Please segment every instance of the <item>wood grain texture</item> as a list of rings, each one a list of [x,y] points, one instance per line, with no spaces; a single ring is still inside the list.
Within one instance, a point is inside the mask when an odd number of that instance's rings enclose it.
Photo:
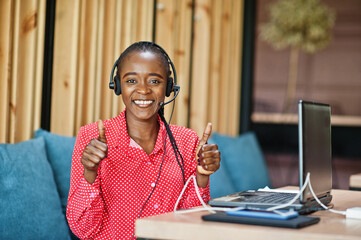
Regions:
[[[13,1],[9,0],[1,0],[0,3],[0,143],[5,143],[9,141],[9,120],[10,102],[11,68],[11,58],[12,36],[12,27]]]
[[[169,1],[163,0],[158,0],[156,8],[156,25],[155,27],[156,31],[155,38],[155,42],[161,46],[165,50],[172,61],[175,65],[176,58],[175,60],[175,40],[177,36],[178,30],[178,26],[174,25],[177,17],[175,13],[176,11],[176,5],[178,1],[174,0]],[[172,106],[173,103],[165,106],[165,117],[167,120],[170,118]],[[165,101],[169,101],[173,95],[172,93],[171,97],[165,99]],[[172,117],[176,118],[176,113],[174,113]]]
[[[213,122],[213,131],[216,132],[231,135],[238,135],[239,123],[239,113],[241,70],[242,23],[243,9],[244,1],[224,0],[225,1],[215,0],[210,1],[202,0],[196,0],[195,5],[194,28],[192,66],[191,92],[190,127],[196,130],[199,135],[202,134],[204,128],[207,122]]]
[[[19,38],[17,42],[18,54],[15,64],[13,66],[17,73],[17,78],[12,80],[17,82],[17,87],[14,89],[16,101],[14,105],[17,111],[14,117],[13,127],[15,133],[14,138],[14,142],[18,142],[31,137],[32,133],[32,126],[34,105],[33,104],[34,97],[35,75],[36,45],[36,36],[38,13],[36,7],[37,2],[33,0],[31,1],[23,1],[19,2],[18,15],[14,16],[18,19],[19,24],[17,30]]]
[[[229,103],[230,107],[228,115],[228,122],[227,124],[229,127],[225,133],[235,136],[239,134],[240,109],[241,93],[241,86],[242,52],[243,26],[243,10],[244,0],[240,1],[233,1],[232,4],[231,17],[232,15],[231,39],[230,43],[232,51],[231,52],[230,61],[232,64],[230,69],[231,77],[230,92],[230,96]]]
[[[1,75],[1,105],[0,110],[1,114],[0,121],[1,134],[0,138],[2,142],[14,143],[30,139],[36,129],[40,127],[40,117],[42,86],[42,76],[45,20],[45,0],[17,1],[4,1],[0,1],[1,7],[1,43],[0,47]]]
[[[197,0],[195,3],[195,15],[193,43],[192,70],[191,94],[190,127],[196,131],[199,137],[201,136],[206,125],[209,120],[208,114],[209,86],[209,61],[211,53],[210,43],[211,35],[211,21],[210,10],[212,1],[208,0]]]
[[[113,91],[108,87],[113,64],[123,50],[135,41],[144,40],[151,40],[153,23],[153,1],[128,0],[116,1],[83,0],[75,2],[58,2],[57,11],[56,28],[54,48],[54,64],[53,79],[55,86],[53,90],[52,115],[51,132],[67,135],[75,135],[81,126],[102,119],[107,119],[117,116],[124,108],[121,96],[115,96]],[[69,49],[65,55],[63,49]]]
[[[176,24],[178,31],[177,36],[175,40],[176,42],[174,55],[175,59],[175,66],[177,71],[178,85],[181,86],[181,93],[178,97],[175,110],[174,123],[181,126],[188,126],[189,110],[190,105],[189,101],[191,74],[191,58],[192,32],[188,30],[192,28],[193,20],[192,9],[193,5],[192,1],[189,0],[185,1],[178,1],[176,6],[177,12],[176,16],[178,16],[176,20]]]
[[[74,135],[75,123],[76,98],[81,96],[76,88],[78,80],[83,81],[83,78],[79,79],[78,70],[82,66],[78,66],[78,60],[79,48],[83,46],[78,46],[80,27],[81,7],[82,1],[77,1],[65,0],[56,2],[56,15],[55,22],[54,45],[53,76],[51,116],[51,132],[70,136]]]
[[[39,129],[41,125],[41,120],[42,98],[43,83],[44,49],[45,30],[46,6],[46,0],[37,0],[38,17],[37,22],[36,45],[35,60],[34,77],[35,84],[34,89],[34,97],[33,104],[34,108],[32,113],[33,115],[33,120],[32,124],[33,124],[31,131],[31,137],[33,132],[33,131]]]
[[[63,0],[57,1],[55,23],[52,98],[51,111],[51,132],[71,136],[75,135],[81,126],[100,119],[108,119],[120,113],[124,108],[121,96],[116,96],[108,87],[111,68],[122,51],[135,41],[154,40],[166,50],[175,65],[181,91],[176,102],[172,124],[191,127],[201,134],[208,120],[213,122],[214,130],[222,133],[235,134],[238,128],[238,116],[241,33],[241,21],[243,1],[229,0],[225,1],[217,0],[158,0],[156,9],[154,0],[111,0],[107,1],[91,0],[83,0],[77,1]],[[0,141],[5,142],[18,142],[32,137],[32,132],[40,126],[45,16],[45,0],[20,1],[16,0],[1,0],[1,56],[1,72]],[[172,105],[166,106],[166,118],[170,117]]]
[[[115,26],[118,24],[116,19],[117,15],[117,1],[113,0],[109,1],[104,1],[104,6],[103,23],[104,25],[102,29],[99,33],[100,34],[99,38],[103,37],[101,46],[102,50],[101,56],[98,57],[98,61],[100,61],[101,66],[99,79],[97,79],[97,82],[101,83],[99,87],[101,92],[99,93],[100,99],[98,100],[100,103],[99,110],[97,110],[99,119],[106,119],[110,118],[112,109],[112,97],[113,95],[108,86],[110,79],[110,75],[111,69],[114,63],[116,58],[115,53],[118,53],[120,51],[115,49],[115,45],[117,32],[120,35]]]
[[[16,66],[18,66],[19,39],[19,28],[20,22],[19,18],[20,10],[20,5],[17,0],[14,4],[13,15],[12,19],[13,25],[12,47],[11,70],[11,78],[10,97],[10,101],[9,124],[9,142],[13,144],[16,140],[16,134],[15,130],[16,126],[17,100],[17,91],[16,91],[18,83],[17,78],[18,80],[18,71]]]
[[[210,93],[209,104],[209,115],[210,121],[213,124],[214,130],[219,131],[219,109],[222,103],[222,99],[220,97],[220,87],[222,83],[222,79],[225,79],[221,75],[221,66],[220,68],[221,59],[223,58],[221,48],[222,44],[221,37],[222,36],[220,33],[223,27],[222,21],[219,20],[222,18],[223,4],[223,0],[213,0],[212,9],[212,25],[211,38],[212,52],[210,60],[210,79],[209,77],[210,85],[209,89]]]
[[[229,99],[234,96],[231,96],[229,91],[233,81],[231,78],[231,74],[230,69],[232,67],[232,63],[230,61],[230,55],[233,50],[230,45],[231,35],[231,19],[232,17],[230,13],[231,9],[231,1],[227,0],[222,2],[223,6],[222,12],[221,19],[217,19],[222,23],[221,33],[220,31],[221,39],[221,50],[219,66],[220,66],[220,74],[221,78],[220,80],[219,90],[220,108],[217,109],[219,120],[218,118],[219,124],[218,132],[223,133],[227,132],[228,125],[227,121],[229,116],[228,115],[230,111]]]

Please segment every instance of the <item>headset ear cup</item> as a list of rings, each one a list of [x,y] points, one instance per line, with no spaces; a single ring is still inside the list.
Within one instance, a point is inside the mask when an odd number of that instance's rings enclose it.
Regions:
[[[173,89],[173,78],[169,77],[168,80],[166,90],[166,96],[168,97],[170,96]]]
[[[115,88],[114,86],[114,91],[116,95],[120,95],[121,93],[121,87],[120,80],[119,76],[115,75],[117,76],[114,76],[114,82]]]

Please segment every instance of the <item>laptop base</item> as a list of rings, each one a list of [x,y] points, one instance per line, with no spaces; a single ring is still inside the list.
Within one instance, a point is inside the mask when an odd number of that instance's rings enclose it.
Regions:
[[[212,199],[207,203],[213,207],[244,207],[247,209],[254,209],[256,210],[265,209],[289,202],[297,193],[291,193],[259,191],[245,191],[218,198]],[[297,199],[293,204],[283,209],[292,209],[296,211],[302,215],[311,213],[320,210],[324,209],[318,204],[316,200],[312,199],[312,200],[302,203]],[[271,196],[275,195],[279,196],[285,194],[289,198],[279,202],[258,202],[258,198],[266,198],[267,195]],[[326,206],[332,201],[332,195],[328,194],[318,199]],[[252,198],[255,200],[252,202]]]

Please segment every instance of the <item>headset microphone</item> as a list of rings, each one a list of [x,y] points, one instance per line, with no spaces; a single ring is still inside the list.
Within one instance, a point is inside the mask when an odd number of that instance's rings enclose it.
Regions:
[[[163,107],[168,104],[175,100],[175,99],[179,93],[180,91],[180,87],[178,85],[174,85],[173,88],[174,94],[173,98],[169,101],[165,103],[163,102],[160,103],[160,106]]]

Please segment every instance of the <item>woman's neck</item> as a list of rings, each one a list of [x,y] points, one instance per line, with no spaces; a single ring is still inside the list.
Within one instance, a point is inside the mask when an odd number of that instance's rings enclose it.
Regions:
[[[140,120],[131,118],[126,115],[127,129],[128,135],[139,145],[140,145],[147,154],[150,154],[153,150],[156,143],[157,138],[160,126],[158,121],[158,117],[156,114],[153,118],[146,120]]]

